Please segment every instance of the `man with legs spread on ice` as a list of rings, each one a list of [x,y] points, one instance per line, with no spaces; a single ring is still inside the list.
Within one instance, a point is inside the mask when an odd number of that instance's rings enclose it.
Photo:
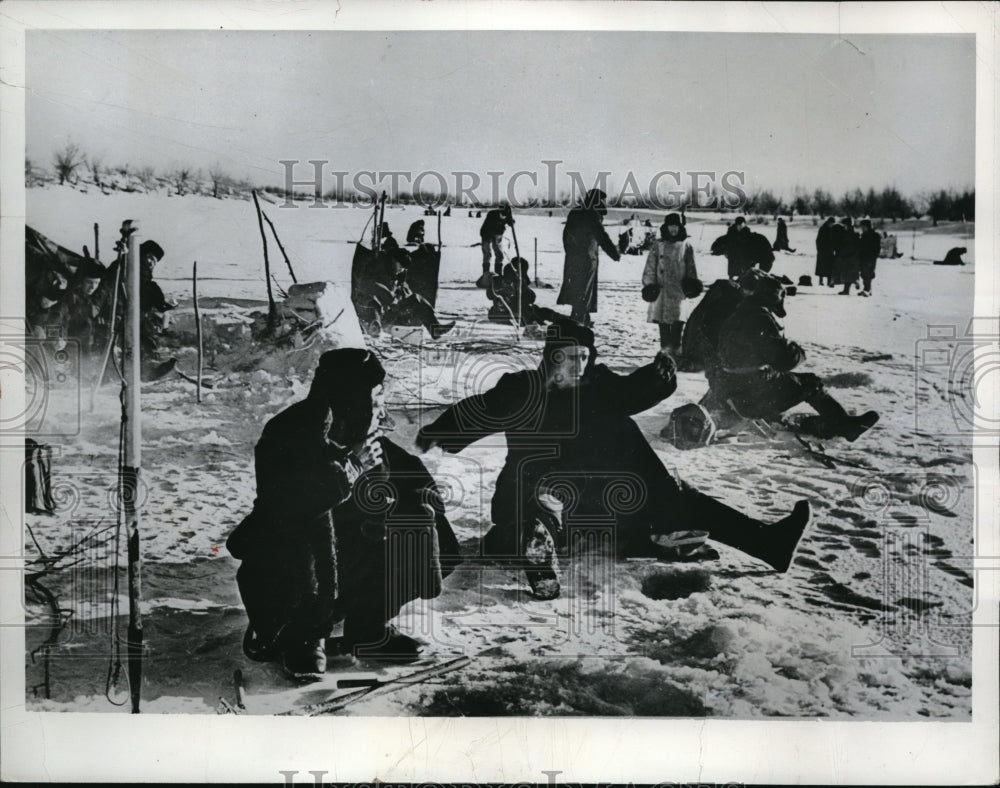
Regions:
[[[616,553],[620,556],[650,556],[675,559],[679,556],[669,535],[680,531],[701,530],[711,539],[736,548],[785,572],[809,518],[809,502],[799,500],[790,516],[768,525],[733,509],[677,480],[669,473],[631,417],[668,397],[676,389],[675,368],[670,357],[659,353],[653,362],[623,376],[595,362],[594,334],[589,328],[567,321],[552,326],[538,369],[505,374],[492,389],[457,402],[418,434],[417,445],[424,452],[435,446],[457,453],[477,440],[502,431],[506,436],[508,455],[496,483],[491,512],[494,525],[483,541],[485,554],[522,560],[536,598],[553,598],[559,594],[552,530],[567,532],[576,523],[610,518],[614,524]]]
[[[720,328],[718,353],[719,368],[708,376],[714,400],[730,404],[741,416],[777,420],[785,411],[805,401],[819,414],[801,421],[801,428],[821,437],[843,437],[853,442],[878,421],[878,414],[871,410],[859,416],[852,416],[827,392],[816,374],[791,372],[805,357],[805,351],[795,342],[787,339],[776,317],[785,317],[783,284],[774,278],[762,279]]]
[[[326,671],[325,643],[338,619],[344,618],[341,651],[364,658],[403,662],[415,660],[421,645],[388,624],[407,601],[438,596],[442,580],[458,561],[458,547],[433,480],[420,460],[381,435],[385,415],[382,388],[385,372],[376,357],[365,349],[339,349],[322,354],[308,396],[279,413],[266,424],[255,450],[257,496],[252,513],[230,535],[226,547],[242,564],[236,576],[250,622],[243,645],[246,656],[259,661],[279,660],[294,675],[313,675]]]

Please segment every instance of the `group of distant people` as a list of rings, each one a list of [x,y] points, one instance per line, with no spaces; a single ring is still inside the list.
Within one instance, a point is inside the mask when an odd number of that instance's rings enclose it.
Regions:
[[[815,271],[819,284],[831,287],[842,285],[839,295],[850,295],[852,287],[858,287],[858,295],[867,297],[871,295],[872,282],[875,278],[876,264],[882,250],[883,238],[873,229],[871,220],[866,218],[860,221],[860,234],[854,227],[851,217],[847,216],[838,221],[833,217],[828,217],[820,227],[816,239],[816,249],[817,253]]]
[[[53,339],[59,348],[69,340],[77,342],[84,359],[104,354],[113,332],[120,329],[128,299],[123,274],[125,242],[119,240],[117,259],[108,266],[91,257],[85,246],[83,257],[62,248],[31,228],[26,228],[25,310],[28,336],[38,339]],[[162,248],[155,240],[146,240],[139,246],[140,266],[140,355],[143,380],[154,380],[168,373],[177,364],[174,358],[161,359],[161,337],[167,322],[167,313],[177,305],[166,298],[154,277],[155,266],[165,256]]]

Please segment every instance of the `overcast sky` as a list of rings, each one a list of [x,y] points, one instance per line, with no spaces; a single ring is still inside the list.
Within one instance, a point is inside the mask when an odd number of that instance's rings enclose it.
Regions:
[[[545,172],[544,158],[561,160],[560,171],[579,170],[590,182],[599,170],[610,170],[617,189],[630,171],[643,186],[658,170],[741,170],[749,185],[787,191],[797,184],[840,192],[849,187],[895,185],[903,192],[974,185],[975,51],[973,36],[850,36],[660,33],[399,32],[168,32],[32,31],[27,34],[27,147],[29,157],[49,166],[53,152],[71,139],[109,164],[220,167],[262,183],[281,183],[281,159],[326,159],[337,170],[475,171],[485,179],[488,170]]]

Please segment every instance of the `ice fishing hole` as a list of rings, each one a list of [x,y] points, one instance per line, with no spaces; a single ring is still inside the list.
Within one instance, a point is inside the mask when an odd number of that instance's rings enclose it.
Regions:
[[[711,587],[711,576],[709,572],[702,570],[692,571],[665,571],[647,576],[642,582],[641,590],[646,597],[656,600],[672,600],[685,598],[694,593],[706,591]]]

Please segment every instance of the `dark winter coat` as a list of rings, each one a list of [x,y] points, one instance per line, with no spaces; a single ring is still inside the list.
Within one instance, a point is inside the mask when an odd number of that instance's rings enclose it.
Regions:
[[[833,276],[835,255],[833,222],[825,223],[818,229],[816,240],[816,248],[817,254],[815,270],[815,276],[827,278]]]
[[[719,335],[723,324],[736,310],[745,298],[744,293],[741,287],[728,279],[720,279],[709,286],[700,302],[693,309],[685,326],[682,345],[688,370],[705,369],[710,385],[714,375],[718,369],[718,349]]]
[[[727,258],[727,275],[732,278],[740,276],[748,270],[756,266],[765,271],[770,271],[773,265],[774,257],[770,242],[763,235],[756,233],[746,227],[742,230],[733,229],[725,235],[724,252]]]
[[[860,255],[861,249],[860,238],[853,228],[842,225],[835,225],[834,243],[835,255],[835,273],[841,284],[854,282],[858,279],[860,272]]]
[[[670,530],[671,511],[664,498],[673,481],[631,417],[668,397],[676,389],[675,375],[663,376],[653,363],[626,375],[618,375],[603,365],[593,365],[575,389],[547,389],[541,370],[507,373],[488,392],[461,400],[420,432],[424,438],[434,438],[445,451],[458,452],[476,441],[502,431],[505,435],[508,454],[498,478],[492,504],[492,520],[501,528],[515,528],[527,515],[539,485],[572,492],[569,516],[615,516],[615,502],[631,498],[631,494],[615,495],[629,490],[640,493],[641,505],[627,512],[639,529]]]
[[[565,256],[562,286],[556,303],[584,307],[592,313],[597,311],[598,282],[598,248],[602,249],[615,261],[620,259],[619,252],[605,230],[600,213],[597,209],[577,208],[569,212],[563,234]]]
[[[500,208],[488,211],[480,229],[480,236],[484,239],[491,239],[504,233],[506,226],[513,224],[513,220],[509,213]]]
[[[772,251],[790,251],[787,226],[783,219],[778,219],[777,227],[776,238],[772,246]]]
[[[438,596],[442,581],[458,561],[458,546],[435,484],[422,462],[386,438],[382,438],[383,466],[361,475],[342,450],[326,438],[332,416],[323,399],[311,396],[276,415],[266,425],[254,452],[258,494],[252,511],[231,534],[226,545],[233,556],[243,562],[238,573],[241,594],[264,659],[279,637],[310,639],[327,637],[336,618],[360,612],[367,617],[387,621],[409,600]]]
[[[804,359],[804,352],[797,344],[785,338],[782,326],[768,309],[755,301],[752,296],[747,298],[723,324],[720,332],[718,351],[721,368],[710,385],[722,401],[730,400],[742,415],[750,417],[774,418],[820,390],[820,381],[815,375],[790,372]]]
[[[875,278],[876,265],[881,249],[881,238],[875,230],[869,227],[863,231],[859,239],[859,268],[862,279],[869,281]]]
[[[951,249],[947,252],[943,261],[934,261],[934,265],[965,265],[965,263],[962,259],[962,255],[967,252],[967,247],[956,247]]]

